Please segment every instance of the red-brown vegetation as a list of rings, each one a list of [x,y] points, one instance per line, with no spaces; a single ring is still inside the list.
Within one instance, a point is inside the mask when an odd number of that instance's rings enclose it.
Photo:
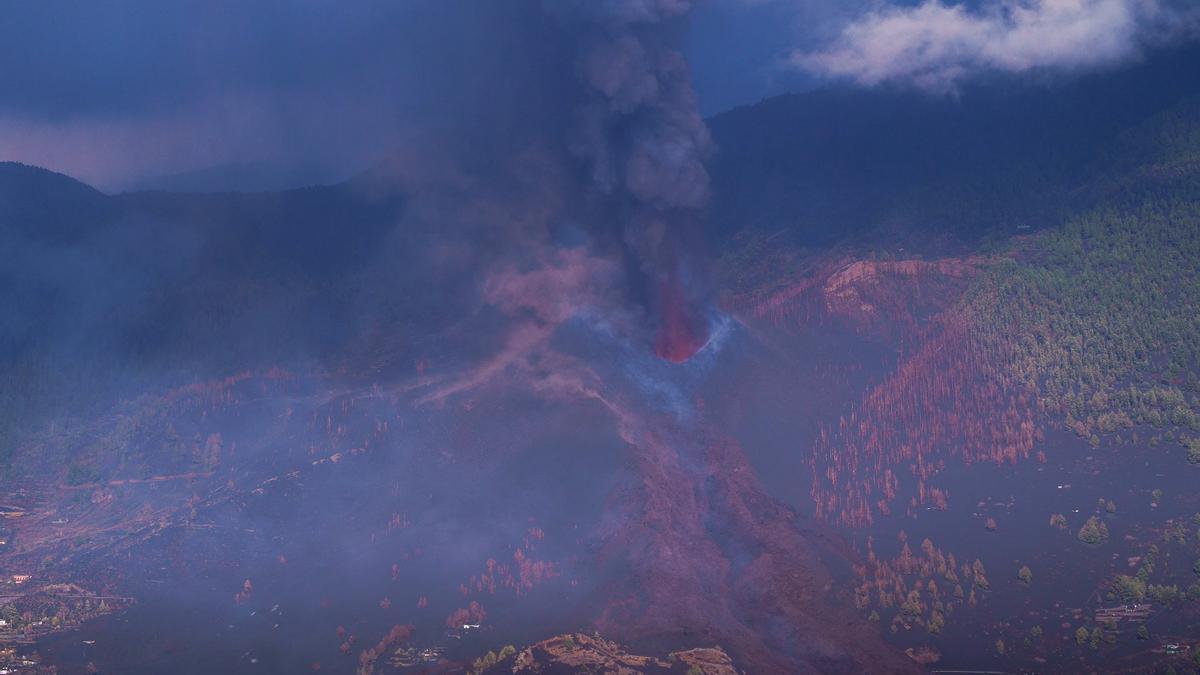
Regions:
[[[481,624],[486,618],[487,614],[484,608],[477,601],[471,601],[468,607],[457,609],[448,616],[446,620],[446,625],[451,628],[458,628],[464,625],[473,624]]]
[[[360,653],[359,662],[357,671],[358,675],[371,675],[374,671],[375,664],[380,657],[398,645],[408,640],[414,630],[413,626],[396,624],[391,629],[375,646],[364,650]]]
[[[813,469],[811,493],[817,515],[846,525],[866,525],[878,515],[887,515],[902,490],[910,509],[927,504],[939,509],[948,508],[944,490],[927,484],[951,456],[967,461],[1014,462],[1029,455],[1036,436],[1034,395],[1026,388],[1015,385],[1005,374],[1011,355],[983,340],[970,313],[957,305],[980,261],[972,259],[877,261],[831,258],[800,276],[732,299],[741,312],[777,323],[838,323],[867,337],[883,333],[906,347],[893,369],[879,381],[836,424],[823,425],[812,447],[803,450]],[[910,483],[900,475],[905,471],[913,477]]]
[[[895,371],[867,393],[857,408],[834,428],[823,428],[815,444],[812,461],[814,480],[812,492],[818,514],[852,526],[871,523],[875,514],[871,506],[880,498],[893,501],[901,484],[893,469],[906,466],[916,481],[914,498],[921,504],[931,501],[940,505],[945,498],[932,497],[927,480],[942,467],[946,456],[957,456],[966,461],[1014,462],[1029,455],[1035,438],[1033,399],[1027,390],[1010,390],[999,375],[999,355],[977,352],[971,329],[962,317],[946,316],[918,349],[902,360]]]
[[[547,580],[558,577],[560,573],[555,563],[542,560],[535,560],[527,552],[531,547],[528,537],[522,546],[514,551],[511,564],[502,563],[491,557],[486,562],[484,571],[477,575],[472,575],[466,584],[459,586],[465,597],[471,592],[494,594],[498,588],[510,588],[520,595],[530,592],[536,586]]]
[[[867,563],[854,568],[859,581],[855,591],[855,605],[861,609],[884,615],[894,612],[889,624],[907,629],[915,625],[922,626],[932,633],[940,633],[951,614],[965,603],[974,605],[976,587],[986,589],[988,585],[983,566],[977,559],[973,565],[963,564],[960,568],[954,555],[938,549],[928,537],[921,542],[920,555],[914,554],[901,531],[900,537],[902,544],[900,553],[892,560],[882,560],[875,555],[872,539],[868,539]],[[963,585],[971,588],[969,599]]]

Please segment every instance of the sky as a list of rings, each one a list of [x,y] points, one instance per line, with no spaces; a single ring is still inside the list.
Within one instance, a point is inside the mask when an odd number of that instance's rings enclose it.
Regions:
[[[311,0],[240,2],[230,0],[102,3],[54,1],[6,4],[0,15],[0,160],[16,160],[64,172],[108,191],[120,191],[166,175],[244,162],[305,169],[313,180],[339,180],[362,170],[431,128],[470,124],[474,110],[493,112],[498,99],[522,100],[507,115],[554,104],[554,100],[523,100],[522,77],[538,72],[537,53],[519,43],[540,34],[527,25],[571,0],[526,0],[508,3],[459,0],[357,0],[351,4]],[[950,96],[968,79],[992,72],[1021,73],[1042,70],[1070,73],[1108,67],[1135,59],[1150,48],[1195,36],[1197,10],[1174,0],[998,0],[955,3],[948,0],[594,0],[597,7],[663,6],[680,15],[680,26],[665,26],[687,60],[699,112],[706,116],[778,94],[841,82],[863,87],[902,86]]]

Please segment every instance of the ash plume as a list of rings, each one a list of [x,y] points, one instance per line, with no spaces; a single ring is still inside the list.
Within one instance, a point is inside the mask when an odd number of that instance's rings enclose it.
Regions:
[[[672,43],[693,3],[686,0],[611,0],[603,2],[578,1],[546,5],[561,27],[574,36],[576,75],[582,86],[581,99],[569,124],[568,152],[586,170],[588,198],[604,202],[603,214],[620,222],[624,246],[631,259],[630,271],[638,295],[643,298],[652,317],[655,353],[669,360],[683,362],[703,346],[708,334],[706,310],[708,295],[701,263],[688,235],[709,198],[709,177],[704,162],[711,149],[710,135],[698,112],[685,59]]]

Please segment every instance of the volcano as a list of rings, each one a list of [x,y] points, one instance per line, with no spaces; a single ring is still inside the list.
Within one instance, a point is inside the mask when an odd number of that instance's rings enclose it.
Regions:
[[[1152,50],[1137,64],[1028,85],[998,76],[942,98],[911,89],[834,86],[774,98],[701,120],[681,50],[688,0],[573,2],[491,3],[473,25],[490,59],[474,59],[470,40],[449,41],[483,93],[477,109],[455,91],[446,135],[421,124],[419,138],[342,183],[270,192],[102,192],[51,170],[0,162],[0,672],[38,673],[529,673],[606,671],[680,673],[1193,672],[1196,659],[1183,648],[1200,622],[1200,499],[1194,477],[1200,454],[1200,52],[1195,47]]]

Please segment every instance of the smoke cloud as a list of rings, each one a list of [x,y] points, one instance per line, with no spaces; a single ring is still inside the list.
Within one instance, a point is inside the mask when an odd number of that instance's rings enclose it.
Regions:
[[[526,115],[494,115],[474,131],[478,140],[460,148],[457,173],[476,188],[460,193],[461,199],[432,199],[433,209],[419,206],[444,187],[425,183],[409,211],[428,211],[428,221],[455,222],[454,230],[472,232],[472,261],[462,268],[484,270],[478,285],[480,302],[503,315],[507,323],[490,356],[473,368],[439,384],[422,399],[427,403],[440,402],[546,358],[559,327],[577,320],[673,362],[690,358],[707,341],[710,299],[696,225],[709,199],[709,178],[705,165],[712,143],[696,107],[685,60],[676,48],[691,2],[622,0],[606,2],[543,3],[525,25],[523,44],[539,45],[541,67],[520,77],[537,80],[533,95],[561,114],[540,114],[532,124]],[[412,184],[412,170],[395,174],[402,189]]]
[[[591,192],[609,203],[604,212],[622,222],[625,244],[637,263],[635,271],[656,323],[655,349],[660,356],[675,361],[685,360],[701,346],[707,337],[706,294],[696,252],[689,249],[689,233],[709,197],[709,177],[703,161],[711,151],[711,139],[697,109],[685,59],[670,39],[680,31],[677,22],[693,8],[687,0],[616,0],[598,3],[580,1],[546,6],[566,31],[579,35],[580,53],[574,58],[584,90],[570,131],[569,152],[587,167]]]

